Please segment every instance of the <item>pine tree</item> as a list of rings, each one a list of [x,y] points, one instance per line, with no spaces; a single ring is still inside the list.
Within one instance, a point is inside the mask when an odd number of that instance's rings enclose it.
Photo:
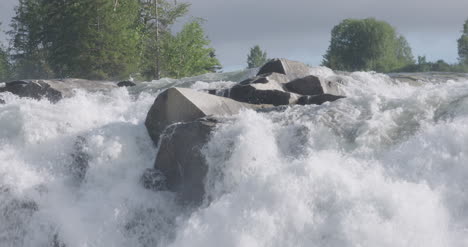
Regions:
[[[458,40],[458,49],[459,59],[460,63],[464,64],[468,64],[468,20],[466,20],[463,27],[463,31],[461,36]]]
[[[173,76],[177,77],[204,73],[219,68],[219,63],[214,54],[214,49],[208,47],[209,41],[204,35],[199,21],[190,23],[177,35],[171,34],[171,27],[177,19],[185,15],[189,7],[188,3],[179,3],[166,0],[19,0],[16,15],[11,22],[12,58],[17,78],[77,77],[91,79],[123,79],[134,73],[140,72],[148,78],[160,78],[160,76]],[[186,67],[175,69],[174,58],[182,56],[180,50],[188,54],[180,65]],[[179,47],[174,52],[174,47]]]
[[[48,0],[48,14],[45,22],[48,28],[45,33],[44,42],[49,45],[49,61],[55,72],[63,77],[79,77],[93,79],[117,78],[122,79],[137,71],[140,35],[139,30],[139,2],[135,0],[76,0],[70,1],[58,0]]]
[[[11,74],[10,75],[11,70],[7,52],[1,47],[0,48],[0,82],[7,80],[10,78]]]
[[[0,45],[0,82],[4,81],[9,79],[11,75],[11,66],[9,60],[8,54],[6,50]],[[0,21],[0,27],[2,23]]]
[[[143,38],[142,37],[141,64],[141,73],[148,79],[157,79],[161,78],[162,68],[166,62],[163,53],[164,42],[169,42],[168,37],[172,36],[171,31],[171,27],[176,21],[176,20],[185,15],[188,11],[190,4],[186,3],[177,3],[175,0],[174,3],[164,0],[141,0],[141,11],[140,15],[143,26],[142,32]]]
[[[267,53],[264,51],[262,51],[259,45],[257,45],[250,49],[250,53],[248,56],[247,60],[248,68],[255,68],[259,67],[263,65],[268,61],[267,57]]]
[[[20,0],[12,25],[13,29],[10,33],[13,40],[14,59],[18,74],[22,77],[47,78],[53,75],[60,77],[78,77],[92,79],[117,78],[126,78],[129,74],[137,71],[139,56],[139,44],[140,40],[139,15],[140,5],[138,0]]]
[[[48,78],[53,77],[53,73],[47,62],[47,51],[43,45],[42,40],[42,35],[44,28],[42,21],[45,11],[42,0],[19,0],[18,5],[15,9],[16,14],[13,18],[10,26],[12,30],[8,32],[11,38],[13,48],[11,56],[13,61],[15,78]]]

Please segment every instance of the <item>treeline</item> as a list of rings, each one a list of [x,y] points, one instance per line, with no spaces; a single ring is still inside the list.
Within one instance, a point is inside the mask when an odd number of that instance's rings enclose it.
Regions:
[[[184,25],[180,32],[174,34],[172,27],[177,20],[188,13],[190,4],[169,0],[20,0],[11,23],[11,29],[8,33],[11,40],[8,53],[4,47],[0,53],[0,79],[43,78],[63,78],[74,77],[92,79],[125,79],[131,76],[143,79],[158,79],[162,77],[171,77],[176,78],[197,75],[220,70],[220,64],[215,55],[215,51],[204,33],[201,19],[193,19]]]
[[[335,70],[354,71],[374,71],[387,73],[390,72],[425,72],[429,71],[450,72],[468,72],[468,20],[465,22],[461,36],[458,40],[458,48],[459,62],[455,64],[449,64],[443,60],[439,60],[435,62],[428,62],[425,56],[420,56],[415,60],[410,47],[408,43],[404,37],[396,32],[395,28],[386,22],[377,20],[373,18],[365,19],[346,19],[332,29],[331,36],[331,40],[329,48],[324,56],[323,65]]]

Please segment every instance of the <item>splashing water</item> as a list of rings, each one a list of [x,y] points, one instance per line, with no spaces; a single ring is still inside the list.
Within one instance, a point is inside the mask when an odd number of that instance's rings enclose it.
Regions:
[[[294,106],[261,113],[247,110],[229,118],[217,127],[203,151],[209,167],[206,183],[206,190],[211,201],[198,208],[184,208],[178,204],[173,193],[148,191],[138,182],[144,170],[153,166],[156,151],[144,127],[144,119],[160,88],[168,87],[167,81],[148,82],[131,89],[118,89],[101,93],[89,93],[77,90],[75,96],[51,105],[47,100],[38,101],[18,98],[10,94],[1,94],[7,103],[0,106],[0,246],[66,246],[70,247],[113,246],[307,246],[468,246],[468,111],[468,77],[445,78],[422,74],[428,79],[418,83],[399,82],[386,75],[362,72],[339,74],[325,68],[314,68],[311,73],[341,80],[348,98],[318,106]],[[86,174],[81,180],[73,176],[77,141],[84,138],[81,149],[90,158]],[[202,77],[193,82],[181,81],[185,85],[199,90],[230,87],[232,82],[204,82]]]

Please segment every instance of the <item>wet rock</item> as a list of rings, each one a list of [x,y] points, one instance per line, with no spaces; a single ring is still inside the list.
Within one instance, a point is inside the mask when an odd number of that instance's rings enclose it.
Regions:
[[[323,79],[325,78],[320,78],[316,76],[311,75],[305,77],[296,79],[289,82],[284,85],[287,91],[303,95],[316,95],[325,94],[342,95],[340,90],[337,82]]]
[[[168,126],[174,123],[181,122],[193,121],[199,118],[211,115],[230,115],[238,113],[242,109],[248,108],[253,109],[264,107],[265,106],[259,106],[251,105],[239,102],[226,98],[212,95],[205,93],[198,92],[194,90],[185,88],[170,88],[162,93],[157,97],[148,114],[145,123],[147,130],[155,145],[158,145],[160,135],[166,128]]]
[[[41,80],[48,84],[53,88],[61,92],[64,98],[72,97],[77,89],[82,90],[88,92],[102,92],[111,90],[118,87],[115,82],[109,81],[97,81],[81,79],[71,78],[56,80]]]
[[[215,119],[201,119],[191,122],[171,125],[164,133],[161,138],[161,143],[155,163],[155,168],[163,173],[166,179],[165,183],[168,189],[177,193],[182,202],[189,204],[200,204],[203,200],[205,192],[204,189],[204,182],[208,168],[204,157],[202,153],[202,149],[209,139],[211,133],[215,127],[217,122]]]
[[[0,104],[5,104],[6,102],[2,99],[0,97]]]
[[[270,104],[275,106],[293,104],[298,100],[298,95],[287,92],[283,89],[283,83],[288,82],[288,78],[284,75],[277,73],[271,73],[269,74],[264,74],[244,81],[234,86],[230,89],[225,91],[224,96],[235,100],[252,104]]]
[[[30,224],[32,217],[39,209],[38,204],[33,200],[24,197],[24,195],[19,196],[10,188],[1,184],[0,186],[0,246],[24,246],[24,237],[27,232],[26,230]]]
[[[336,95],[326,94],[321,94],[323,95],[305,96],[301,97],[298,101],[297,104],[302,105],[309,105],[311,104],[320,105],[326,102],[332,102],[342,98],[345,98],[345,96]]]
[[[117,86],[120,87],[131,87],[136,86],[136,83],[135,83],[131,81],[122,81],[118,83]]]
[[[80,89],[89,92],[95,92],[104,91],[118,87],[115,82],[105,81],[93,81],[81,79],[77,79],[69,78],[70,79],[56,80],[28,80],[7,82],[4,87],[0,87],[0,92],[10,92],[21,97],[26,97],[39,100],[45,98],[54,103],[58,102],[61,98],[71,97],[75,94],[75,90]]]
[[[300,62],[290,60],[281,58],[279,59],[273,59],[271,60],[261,67],[257,75],[267,74],[272,73],[278,73],[283,74],[287,76],[289,81],[299,78],[305,77],[310,75],[310,68],[306,65]]]
[[[60,239],[58,233],[54,234],[52,242],[52,247],[66,247],[66,246]]]
[[[48,84],[42,81],[14,81],[6,83],[4,87],[0,88],[0,92],[9,92],[16,95],[20,97],[31,98],[39,100],[45,98],[54,103],[62,99],[62,93],[54,88],[53,88]]]
[[[150,168],[145,170],[141,178],[141,182],[144,188],[149,189],[147,190],[157,191],[164,190],[166,189],[165,178],[165,177],[162,172],[158,170],[153,168]]]
[[[87,139],[81,136],[78,136],[77,139],[74,144],[74,152],[72,155],[72,159],[73,161],[70,167],[70,171],[72,175],[77,181],[81,182],[85,178],[89,165],[90,156],[86,151]]]
[[[282,87],[282,84],[286,83],[290,81],[289,79],[286,75],[279,73],[271,72],[273,73],[267,73],[255,76],[255,77],[247,79],[239,83],[241,85],[258,84],[258,83],[262,84],[266,84],[274,81],[275,82]]]

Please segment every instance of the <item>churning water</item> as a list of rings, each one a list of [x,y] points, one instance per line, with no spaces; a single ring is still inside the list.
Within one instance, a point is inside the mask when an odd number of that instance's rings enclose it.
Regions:
[[[7,104],[0,105],[0,246],[53,247],[204,246],[330,246],[334,247],[361,246],[435,246],[468,246],[468,77],[452,76],[418,75],[422,81],[409,83],[380,74],[366,73],[337,74],[325,68],[314,68],[311,73],[340,79],[348,98],[318,106],[292,106],[259,113],[249,110],[228,118],[216,130],[203,150],[209,167],[206,185],[208,196],[214,200],[197,208],[187,208],[179,205],[173,193],[146,191],[139,181],[144,170],[153,166],[156,152],[144,126],[144,119],[160,88],[181,84],[200,90],[231,86],[232,82],[214,82],[160,81],[144,83],[134,88],[97,93],[89,93],[77,90],[75,96],[53,104],[45,100],[40,101],[18,98],[10,94],[1,94]],[[76,176],[73,165],[76,159],[77,140],[84,140],[79,148],[89,160],[89,167],[84,177]]]

